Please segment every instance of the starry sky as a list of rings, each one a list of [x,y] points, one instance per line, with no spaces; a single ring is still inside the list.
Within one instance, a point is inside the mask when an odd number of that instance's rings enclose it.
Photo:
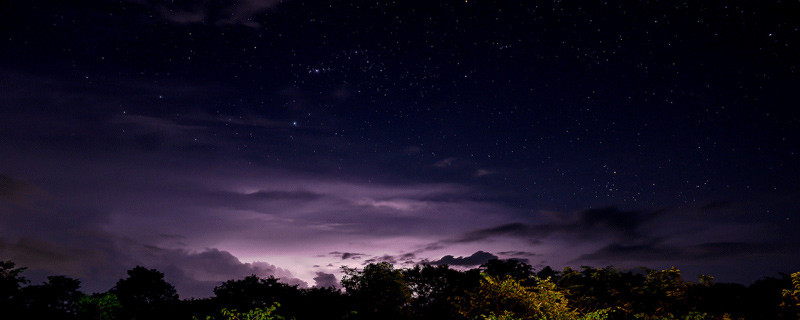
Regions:
[[[106,291],[137,264],[161,270],[183,297],[206,297],[222,281],[251,275],[275,276],[299,286],[332,285],[342,276],[339,267],[387,261],[403,268],[426,262],[470,269],[492,258],[521,259],[540,269],[545,266],[679,267],[688,279],[711,273],[718,281],[748,283],[764,277],[800,270],[800,143],[800,3],[794,1],[491,1],[113,0],[61,1],[27,0],[0,3],[0,258],[29,267],[25,274],[34,281],[59,273],[80,279],[86,292]]]

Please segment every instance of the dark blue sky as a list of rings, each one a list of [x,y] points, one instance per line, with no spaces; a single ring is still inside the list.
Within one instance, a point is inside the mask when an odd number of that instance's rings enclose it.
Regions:
[[[492,257],[525,259],[537,268],[588,265],[679,267],[691,278],[703,272],[724,281],[746,282],[800,268],[798,226],[800,204],[799,115],[800,5],[792,1],[645,2],[359,1],[240,0],[230,1],[93,0],[77,3],[58,1],[13,1],[0,5],[0,199],[0,259],[12,259],[36,275],[63,273],[82,279],[87,290],[105,290],[138,263],[162,270],[184,296],[206,296],[217,282],[258,272],[309,285],[338,273],[338,266],[385,260],[404,266],[440,260],[468,267]]]

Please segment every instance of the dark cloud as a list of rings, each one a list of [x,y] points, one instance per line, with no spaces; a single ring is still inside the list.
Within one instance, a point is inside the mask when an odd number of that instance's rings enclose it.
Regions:
[[[315,282],[315,287],[322,288],[330,288],[328,287],[339,288],[340,286],[339,282],[336,278],[334,274],[327,273],[321,272],[316,272],[316,277],[312,278]]]
[[[617,237],[622,237],[630,239],[639,237],[637,230],[643,223],[657,215],[655,213],[650,214],[640,211],[625,211],[621,210],[616,207],[605,207],[607,208],[593,209],[586,210],[579,213],[576,221],[559,227],[566,232],[577,232],[580,236],[585,238],[592,237],[597,234],[611,234]]]
[[[510,223],[495,227],[467,232],[457,238],[444,240],[426,245],[423,250],[430,251],[441,249],[453,244],[477,242],[487,240],[493,237],[502,236],[524,238],[528,238],[532,243],[536,243],[542,238],[549,234],[553,230],[552,226],[546,225],[541,225],[533,226],[522,223]]]
[[[391,264],[397,264],[398,260],[395,256],[390,255],[386,255],[380,256],[376,256],[366,260],[362,264],[365,265],[372,263],[387,262]]]
[[[410,260],[415,258],[416,256],[416,254],[412,253],[407,253],[400,255],[398,258],[402,260]]]
[[[470,256],[466,257],[461,256],[459,257],[455,257],[451,255],[447,255],[438,260],[430,262],[430,264],[435,265],[467,266],[475,266],[483,264],[493,259],[498,259],[497,256],[487,252],[482,251],[478,251]]]
[[[160,234],[159,236],[166,239],[178,240],[179,239],[186,239],[186,237],[182,235],[176,234]]]
[[[487,229],[478,230],[467,234],[463,237],[455,241],[458,242],[472,242],[482,240],[494,236],[504,236],[508,235],[517,236],[530,236],[533,229],[531,226],[521,223],[511,223]]]
[[[194,203],[217,208],[229,208],[243,210],[250,210],[263,213],[276,214],[284,211],[280,210],[303,204],[308,204],[312,201],[324,198],[324,194],[314,192],[303,189],[287,190],[259,190],[248,192],[241,192],[222,190],[206,190],[195,186],[181,187],[179,186],[175,188],[183,188],[175,193],[181,192]]]
[[[345,252],[330,252],[329,254],[339,257],[343,260],[354,259],[354,260],[359,259],[360,259],[366,254],[361,253]]]
[[[57,267],[62,270],[69,271],[76,271],[75,269],[82,260],[94,260],[99,257],[100,253],[95,249],[75,248],[54,242],[32,237],[23,237],[13,242],[6,242],[0,239],[0,252],[4,256],[16,261],[20,261],[25,262],[25,266],[34,268],[51,267]],[[73,269],[68,266],[73,264]]]
[[[7,175],[0,173],[0,199],[8,200],[12,196],[29,187],[27,184],[21,181],[14,179]]]
[[[502,252],[498,252],[499,256],[500,255],[515,257],[526,257],[541,256],[541,254],[533,253],[535,252],[521,251],[504,251]]]
[[[648,243],[640,244],[631,244],[613,243],[603,247],[592,253],[583,255],[574,261],[586,260],[593,261],[640,261],[644,262],[665,261],[705,261],[737,257],[753,257],[776,254],[787,251],[791,247],[784,244],[766,243],[724,242],[705,243],[694,245],[682,246],[661,244],[660,241],[655,240]]]
[[[275,190],[271,191],[267,190],[260,190],[252,193],[240,194],[244,197],[248,198],[252,198],[262,200],[284,199],[297,200],[310,200],[318,198],[323,195],[306,190],[287,191],[281,190]]]
[[[617,239],[623,238],[630,240],[636,240],[642,237],[637,231],[641,225],[657,216],[657,213],[647,213],[640,211],[624,211],[614,207],[608,207],[599,209],[591,209],[580,212],[572,218],[552,223],[533,225],[516,222],[468,232],[457,238],[444,240],[427,246],[425,250],[433,250],[442,248],[449,244],[462,243],[469,243],[488,240],[493,237],[506,237],[525,238],[531,243],[539,243],[546,237],[552,234],[561,234],[582,239],[593,238],[605,238],[609,237]]]
[[[4,200],[18,206],[30,207],[34,202],[35,197],[45,194],[41,190],[23,181],[11,177],[11,176],[0,173],[0,200]]]

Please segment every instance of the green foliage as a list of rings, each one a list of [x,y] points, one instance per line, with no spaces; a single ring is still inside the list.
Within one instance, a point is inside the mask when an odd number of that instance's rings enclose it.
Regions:
[[[224,307],[220,312],[221,316],[220,320],[286,320],[283,316],[273,314],[280,304],[276,302],[270,306],[263,309],[261,308],[257,308],[244,312],[240,312],[234,309],[230,310]],[[215,320],[215,317],[207,316],[204,320]],[[198,320],[199,318],[193,317],[194,320]]]
[[[646,277],[642,286],[638,288],[639,293],[643,299],[639,306],[639,310],[644,310],[646,314],[657,316],[665,316],[673,314],[689,314],[688,299],[689,283],[683,280],[680,271],[674,267],[670,267],[672,268],[660,271],[644,268],[643,269],[646,273]]]
[[[493,313],[491,313],[487,315],[482,315],[481,314],[480,319],[485,320],[521,320],[521,318],[516,317],[514,314],[508,311],[505,311],[499,315],[497,315]]]
[[[667,313],[663,315],[657,316],[651,316],[644,314],[637,314],[633,317],[636,319],[647,320],[711,320],[715,318],[705,313],[691,312],[684,316],[676,316],[670,313]]]
[[[612,319],[630,319],[634,313],[640,294],[637,290],[645,280],[644,276],[629,272],[624,273],[611,267],[595,268],[583,266],[579,271],[568,267],[559,275],[558,286],[564,289],[572,307],[580,311],[603,310],[607,311],[607,316]]]
[[[781,306],[782,312],[785,316],[787,318],[795,317],[795,319],[800,319],[800,272],[791,273],[792,289],[784,289],[782,292],[782,297]]]
[[[498,278],[484,274],[484,278],[481,282],[476,292],[472,295],[468,305],[462,313],[470,319],[540,319],[563,320],[588,319],[605,319],[605,311],[599,311],[586,315],[582,315],[576,310],[568,306],[568,301],[565,295],[561,290],[557,289],[555,284],[547,279],[539,279],[534,287],[525,287],[517,280],[508,275],[502,278]]]
[[[117,296],[111,293],[104,293],[102,294],[86,295],[80,298],[76,307],[78,318],[82,319],[103,320],[111,320],[115,319],[117,314],[122,306]]]

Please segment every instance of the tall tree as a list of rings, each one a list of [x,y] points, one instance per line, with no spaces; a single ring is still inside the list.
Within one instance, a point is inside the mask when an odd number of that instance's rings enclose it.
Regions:
[[[409,311],[407,306],[411,299],[411,293],[401,270],[394,269],[392,264],[383,262],[366,265],[363,270],[343,267],[345,275],[341,282],[348,295],[354,298],[358,306],[358,318],[365,319],[403,319],[408,317]]]
[[[477,270],[472,270],[465,272],[452,269],[445,265],[435,266],[429,265],[417,266],[403,271],[405,280],[411,290],[412,300],[410,306],[413,312],[412,317],[416,319],[465,319],[460,313],[456,301],[466,299],[469,291],[478,286],[481,278]]]
[[[179,298],[174,287],[164,280],[164,274],[154,269],[149,269],[139,266],[127,271],[128,278],[119,280],[116,284],[109,292],[117,296],[122,306],[122,313],[124,318],[135,319],[159,319],[168,318],[173,309],[179,301]]]
[[[514,259],[509,259],[503,260],[497,259],[493,259],[480,266],[482,272],[497,278],[504,278],[505,276],[509,276],[516,280],[524,282],[532,278],[534,274],[532,266],[522,261]]]
[[[27,313],[31,318],[70,319],[76,317],[77,305],[79,301],[84,294],[79,290],[80,286],[79,280],[64,276],[49,276],[47,281],[40,285],[34,285],[23,288],[22,292]]]
[[[233,309],[241,311],[246,311],[258,308],[267,308],[277,302],[281,305],[279,313],[290,318],[295,314],[300,305],[301,293],[296,285],[290,285],[280,282],[276,277],[260,278],[255,275],[251,275],[239,280],[229,280],[214,288],[215,298],[221,308]]]
[[[22,286],[28,283],[27,279],[21,276],[21,273],[27,268],[21,267],[16,267],[15,263],[11,261],[6,261],[0,260],[0,308],[7,316],[11,316],[14,318],[21,316],[22,309],[19,302]]]

